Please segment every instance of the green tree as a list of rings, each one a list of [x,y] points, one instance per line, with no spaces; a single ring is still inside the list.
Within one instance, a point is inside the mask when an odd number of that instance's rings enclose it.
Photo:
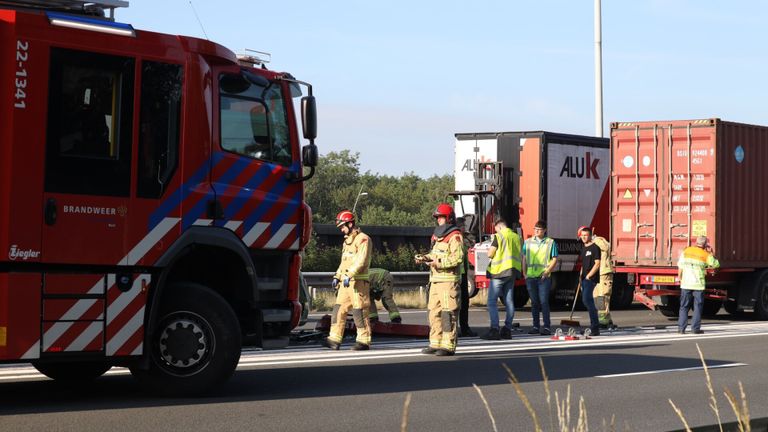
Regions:
[[[451,200],[446,198],[448,192],[454,189],[453,175],[434,176],[424,179],[411,172],[399,177],[375,174],[368,172],[361,175],[359,165],[359,153],[353,153],[345,150],[340,152],[330,152],[320,158],[315,177],[306,183],[306,194],[308,202],[313,211],[313,222],[318,223],[332,223],[335,216],[340,210],[346,208],[351,209],[360,190],[367,192],[366,196],[360,198],[356,211],[361,224],[374,225],[433,226],[434,222],[431,215],[438,203]]]

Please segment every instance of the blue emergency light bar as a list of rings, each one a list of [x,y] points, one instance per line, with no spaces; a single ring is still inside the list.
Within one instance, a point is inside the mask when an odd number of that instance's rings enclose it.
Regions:
[[[99,32],[116,35],[134,37],[136,36],[134,28],[130,24],[121,23],[95,18],[85,17],[56,12],[45,12],[51,25],[70,28]]]

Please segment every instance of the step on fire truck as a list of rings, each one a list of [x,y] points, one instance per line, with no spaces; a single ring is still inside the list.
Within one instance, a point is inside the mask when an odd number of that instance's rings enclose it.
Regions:
[[[578,282],[578,260],[581,244],[576,235],[579,226],[588,225],[595,228],[596,235],[608,236],[610,155],[608,139],[540,131],[523,132],[477,133],[460,133],[455,135],[455,191],[450,194],[456,199],[456,214],[465,218],[465,230],[475,246],[468,251],[470,296],[489,285],[485,272],[489,262],[487,255],[495,217],[503,217],[524,239],[531,236],[534,224],[541,219],[548,222],[547,235],[556,241],[559,252],[558,264],[552,276],[553,282],[550,302],[555,303],[568,303],[573,301]],[[626,275],[621,275],[614,279],[611,307],[617,309],[629,307],[633,299],[633,291],[626,283]],[[524,281],[519,281],[514,291],[514,303],[518,308],[529,300]]]
[[[128,366],[134,376],[151,389],[176,395],[205,392],[227,380],[236,368],[243,343],[265,347],[287,343],[289,332],[300,320],[299,287],[300,253],[310,237],[311,210],[304,202],[303,182],[313,175],[317,159],[315,102],[310,85],[284,73],[269,71],[254,57],[239,57],[221,45],[195,38],[146,32],[113,20],[115,8],[127,6],[128,1],[29,1],[0,1],[0,250],[8,251],[0,257],[0,362],[31,362],[40,372],[54,379],[71,381],[98,377],[114,365]],[[300,105],[306,146],[301,147],[296,117]]]

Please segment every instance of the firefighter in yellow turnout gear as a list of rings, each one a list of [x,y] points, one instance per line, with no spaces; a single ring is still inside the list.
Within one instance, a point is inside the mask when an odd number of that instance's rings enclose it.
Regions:
[[[355,225],[355,219],[352,212],[345,210],[337,214],[336,221],[337,226],[345,235],[342,251],[341,263],[333,278],[332,286],[338,290],[335,304],[332,312],[330,333],[328,337],[322,341],[323,345],[331,349],[338,350],[343,339],[347,313],[351,310],[357,331],[356,342],[352,350],[369,350],[371,342],[371,334],[369,320],[370,294],[369,269],[371,258],[371,246],[370,238]]]
[[[426,255],[419,255],[415,257],[417,263],[427,263],[430,267],[430,286],[428,304],[428,315],[430,326],[429,346],[421,351],[425,354],[434,354],[440,356],[450,356],[455,353],[457,338],[457,320],[459,309],[459,295],[460,267],[463,261],[463,243],[461,231],[454,223],[455,219],[455,214],[450,204],[440,203],[433,214],[438,224],[432,237],[432,251]]]
[[[383,306],[388,312],[391,323],[401,323],[402,319],[393,297],[393,279],[391,273],[385,269],[375,268],[369,269],[369,277],[371,294],[369,316],[371,320],[378,320],[378,313],[376,300],[381,300]]]
[[[601,327],[606,328],[614,325],[610,313],[610,301],[612,292],[614,268],[611,259],[610,242],[601,236],[593,235],[592,241],[598,246],[601,252],[600,263],[600,280],[593,292],[593,296],[598,313],[598,319]]]

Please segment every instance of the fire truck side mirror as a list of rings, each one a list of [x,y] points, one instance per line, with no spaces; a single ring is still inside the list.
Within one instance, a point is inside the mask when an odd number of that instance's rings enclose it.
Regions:
[[[304,138],[311,141],[315,139],[317,134],[317,121],[316,104],[314,96],[304,96],[301,101],[301,112]],[[308,165],[305,159],[305,165]]]
[[[317,166],[318,158],[318,152],[316,144],[307,144],[302,149],[302,157],[303,165],[309,167],[313,167]]]

